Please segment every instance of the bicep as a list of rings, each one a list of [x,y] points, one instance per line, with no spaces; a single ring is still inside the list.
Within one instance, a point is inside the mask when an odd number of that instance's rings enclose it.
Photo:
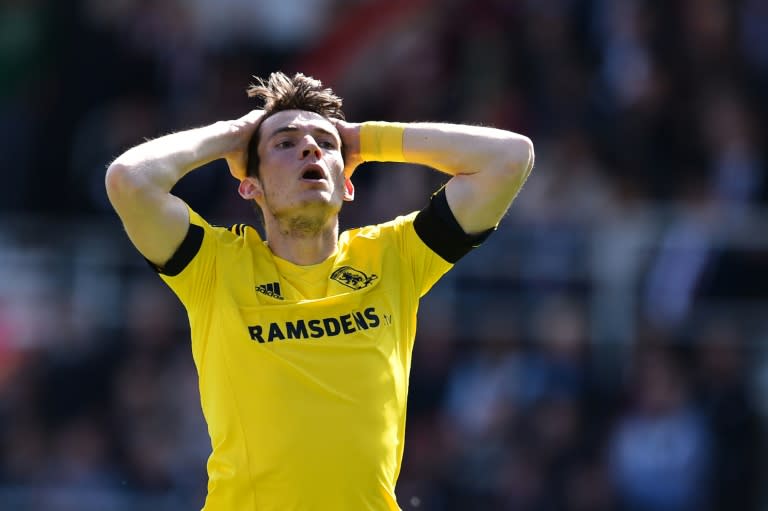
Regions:
[[[162,267],[171,257],[183,240],[189,228],[190,219],[187,205],[179,198],[162,190],[134,188],[121,182],[119,177],[107,177],[107,190],[110,201],[121,220],[129,238],[140,253],[149,261]]]
[[[511,134],[500,143],[495,143],[485,157],[475,156],[475,170],[457,171],[445,187],[448,203],[456,219],[466,233],[471,234],[481,232],[497,225],[522,187],[533,167],[534,155],[532,142],[527,137]],[[472,165],[468,160],[465,165]]]
[[[452,212],[458,223],[467,234],[476,234],[487,230],[496,226],[504,215],[522,185],[524,178],[522,173],[515,182],[495,183],[491,180],[486,180],[479,174],[460,174],[451,178],[446,185],[446,198]]]

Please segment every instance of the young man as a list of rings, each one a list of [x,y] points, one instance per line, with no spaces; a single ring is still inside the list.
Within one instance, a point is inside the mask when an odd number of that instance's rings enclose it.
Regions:
[[[494,229],[533,168],[533,148],[525,136],[490,128],[446,124],[350,123],[342,121],[341,100],[314,78],[274,73],[249,89],[249,94],[264,99],[264,107],[240,118],[165,136],[130,149],[111,164],[105,177],[108,195],[132,242],[179,297],[189,313],[194,360],[199,374],[202,406],[212,441],[206,511],[257,510],[379,511],[399,509],[394,492],[402,458],[408,381],[418,301],[447,270]],[[392,161],[424,164],[453,176],[424,209],[386,223],[338,233],[338,213],[344,200],[352,200],[351,172],[362,161]],[[250,226],[213,227],[169,191],[188,172],[217,158],[226,158],[243,198],[256,203],[264,215],[265,241]]]

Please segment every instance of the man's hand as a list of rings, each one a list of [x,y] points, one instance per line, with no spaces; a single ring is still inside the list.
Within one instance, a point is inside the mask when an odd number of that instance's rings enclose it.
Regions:
[[[350,178],[356,169],[363,161],[360,155],[360,129],[361,125],[356,123],[351,123],[338,119],[330,119],[339,132],[344,149],[345,167],[344,171],[347,178]]]
[[[240,181],[247,176],[248,145],[260,121],[264,114],[264,110],[253,110],[239,119],[228,121],[224,121],[223,126],[231,140],[231,150],[225,152],[224,157],[228,165],[231,174]]]

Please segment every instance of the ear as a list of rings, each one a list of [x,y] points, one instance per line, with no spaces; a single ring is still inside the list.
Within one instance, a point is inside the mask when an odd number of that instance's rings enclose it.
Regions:
[[[345,178],[345,186],[343,200],[350,202],[354,200],[355,189],[353,184],[349,178]]]
[[[238,187],[238,192],[241,197],[246,200],[253,200],[263,198],[263,189],[259,180],[253,177],[247,177],[242,179]]]

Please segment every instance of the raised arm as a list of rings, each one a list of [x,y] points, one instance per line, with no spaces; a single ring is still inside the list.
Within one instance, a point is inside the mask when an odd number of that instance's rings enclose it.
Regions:
[[[354,124],[338,121],[337,125],[347,147],[348,158],[355,164],[360,161],[399,161],[425,165],[454,176],[446,185],[446,197],[451,210],[464,231],[469,234],[479,233],[497,225],[532,170],[534,159],[533,144],[527,137],[511,132],[493,128],[463,125],[435,123],[374,123]],[[362,149],[360,135],[361,129],[367,131],[362,138]]]
[[[218,158],[226,158],[232,173],[237,177],[243,177],[245,172],[245,153],[249,139],[263,112],[255,110],[239,119],[231,121],[221,121],[211,125],[167,135],[141,144],[123,153],[108,168],[105,181],[109,199],[121,219],[129,237],[140,253],[153,263],[162,266],[169,260],[184,239],[189,226],[188,210],[181,200],[170,193],[173,186],[190,171]]]

